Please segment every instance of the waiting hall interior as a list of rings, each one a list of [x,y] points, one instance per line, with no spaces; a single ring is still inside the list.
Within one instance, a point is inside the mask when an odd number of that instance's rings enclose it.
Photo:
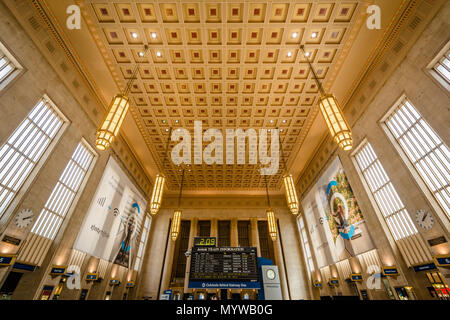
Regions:
[[[0,5],[0,300],[450,300],[450,265],[450,1],[440,0],[252,0],[1,0]]]

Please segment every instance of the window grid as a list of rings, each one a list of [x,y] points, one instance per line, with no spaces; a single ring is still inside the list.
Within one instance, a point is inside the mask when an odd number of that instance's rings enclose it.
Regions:
[[[443,209],[449,219],[450,217],[450,151],[448,147],[421,116],[410,102],[404,97],[397,108],[393,110],[391,115],[387,118],[385,122],[388,129],[415,168],[433,196]]]
[[[304,247],[305,252],[304,253],[305,258],[309,266],[310,272],[313,272],[315,269],[313,261],[310,247],[307,235],[306,229],[304,224],[303,217],[299,217],[299,225],[300,229],[301,237],[303,241]]]
[[[0,84],[8,78],[13,72],[17,70],[17,67],[14,62],[10,61],[6,55],[0,49]]]
[[[94,154],[92,153],[84,142],[80,142],[74,152],[47,201],[31,231],[43,237],[53,240],[58,232],[67,213],[71,205],[94,158]]]
[[[0,216],[2,215],[27,178],[59,131],[65,122],[48,100],[44,97],[38,103],[0,149]]]
[[[436,73],[448,84],[450,85],[450,50],[447,50],[447,51],[442,58],[437,61],[433,68]]]
[[[408,213],[393,185],[376,155],[370,143],[366,142],[355,155],[355,159],[370,190],[377,204],[380,209],[387,224],[396,241],[397,240],[419,233]]]
[[[150,223],[150,219],[147,215],[144,224],[139,246],[138,252],[136,258],[134,269],[137,271],[139,271],[141,267],[143,254],[144,254],[147,242],[148,235],[149,233]]]

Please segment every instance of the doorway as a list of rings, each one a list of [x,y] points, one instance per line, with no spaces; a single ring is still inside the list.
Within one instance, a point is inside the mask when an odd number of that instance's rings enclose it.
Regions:
[[[0,299],[3,300],[11,300],[11,298],[20,280],[23,275],[23,273],[11,271],[8,275],[0,289]]]

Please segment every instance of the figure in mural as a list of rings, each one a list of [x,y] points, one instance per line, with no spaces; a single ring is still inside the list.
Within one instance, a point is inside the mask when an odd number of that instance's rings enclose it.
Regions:
[[[121,217],[120,225],[119,230],[117,236],[121,236],[120,246],[116,255],[113,263],[123,266],[127,268],[130,268],[138,236],[137,219],[136,215],[138,215],[140,210],[135,202],[132,206],[131,210],[127,210],[127,217]]]

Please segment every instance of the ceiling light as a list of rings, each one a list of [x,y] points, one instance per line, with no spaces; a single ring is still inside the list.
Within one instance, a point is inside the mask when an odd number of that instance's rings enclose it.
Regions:
[[[292,34],[292,38],[294,38],[294,39],[298,37],[298,33],[297,32],[293,32]]]
[[[167,132],[170,130],[167,128],[164,130]]]
[[[287,123],[287,120],[283,120],[283,123]]]
[[[292,56],[292,52],[290,50],[287,54],[288,57],[291,57]]]
[[[179,122],[179,120],[175,120],[175,123],[178,124]]]
[[[157,57],[161,57],[162,55],[163,54],[159,51],[157,51],[156,54]]]
[[[317,32],[313,32],[311,35],[312,38],[316,38],[318,34]]]
[[[144,54],[141,50],[141,52],[139,52],[139,56],[142,57],[144,56]]]
[[[151,36],[153,39],[156,39],[157,35],[154,31],[153,33],[152,31]]]
[[[305,52],[305,56],[308,57],[309,57],[310,53],[311,52]]]
[[[297,214],[299,210],[299,203],[296,191],[294,182],[293,177],[291,174],[286,174],[283,178],[285,188],[286,198],[287,203],[290,210],[293,215]]]
[[[275,120],[270,120],[270,123],[273,123],[274,121]]]
[[[153,216],[154,215],[158,212],[161,206],[162,199],[164,188],[166,178],[161,174],[157,174],[155,181],[155,183],[150,203],[150,212]]]
[[[136,32],[132,32],[131,35],[134,39],[137,39],[138,38],[138,34]]]

